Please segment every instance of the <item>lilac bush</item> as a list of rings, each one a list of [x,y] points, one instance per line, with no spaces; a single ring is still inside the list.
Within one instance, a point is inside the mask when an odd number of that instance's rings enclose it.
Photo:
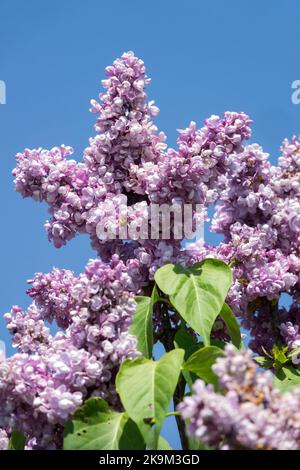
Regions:
[[[282,351],[287,363],[297,368],[300,361],[293,351],[300,346],[300,249],[300,143],[296,137],[284,140],[277,166],[271,164],[268,154],[257,144],[245,144],[251,137],[251,119],[243,112],[225,112],[222,117],[212,115],[199,129],[193,121],[185,130],[180,130],[176,150],[167,146],[165,133],[159,131],[152,120],[159,111],[153,100],[149,102],[145,90],[150,81],[146,74],[144,63],[130,51],[106,68],[106,79],[102,81],[105,92],[91,102],[91,111],[96,114],[95,134],[89,141],[81,162],[71,159],[73,148],[63,145],[49,149],[27,149],[16,155],[17,165],[13,172],[16,189],[21,195],[48,204],[50,217],[45,224],[49,240],[59,249],[78,234],[88,234],[97,258],[89,261],[83,274],[76,276],[69,270],[54,269],[49,274],[37,273],[27,291],[33,302],[26,311],[15,305],[5,317],[17,354],[0,360],[0,448],[7,448],[7,441],[14,429],[24,434],[27,449],[62,449],[64,426],[77,409],[93,396],[105,400],[112,409],[121,412],[125,406],[116,388],[116,378],[121,365],[142,357],[139,341],[132,329],[137,303],[135,296],[147,296],[153,291],[155,273],[162,266],[174,263],[185,269],[212,257],[230,266],[234,278],[225,300],[243,327],[249,332],[251,350],[266,359],[274,373],[279,364],[274,355],[274,345]],[[217,374],[224,393],[222,397],[202,381],[195,382],[193,396],[185,399],[179,408],[191,434],[217,448],[298,448],[297,419],[293,424],[290,409],[299,409],[299,391],[284,395],[272,388],[270,371],[257,376],[253,361],[247,352],[236,353],[228,345],[225,359],[219,359],[213,369]],[[169,239],[143,237],[137,228],[154,204],[191,205],[193,222],[207,220],[208,206],[216,207],[210,229],[223,235],[223,241],[217,246],[208,245],[201,240],[188,245],[176,237],[173,223]],[[153,306],[154,341],[160,340],[168,353],[172,349],[176,334],[184,328],[190,333],[183,314],[167,298],[170,293],[158,286],[161,303]],[[212,340],[230,341],[230,332],[219,308],[212,322]],[[128,236],[102,239],[98,234],[99,226],[108,233],[120,232],[120,207],[127,203]],[[184,388],[179,383],[174,396],[175,405],[182,401]],[[284,308],[279,302],[283,293],[291,297],[291,306]],[[180,416],[178,422],[183,446],[188,445]],[[54,336],[49,326],[53,321],[60,329]],[[250,386],[249,396],[242,391]]]

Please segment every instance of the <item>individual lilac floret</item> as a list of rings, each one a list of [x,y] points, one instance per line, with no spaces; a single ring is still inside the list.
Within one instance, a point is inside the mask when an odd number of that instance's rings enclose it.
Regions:
[[[237,351],[233,346],[229,345],[225,348],[225,358],[218,358],[212,370],[217,374],[219,386],[224,395],[216,393],[212,385],[207,385],[201,380],[196,381],[193,395],[184,399],[178,408],[184,418],[188,421],[187,430],[190,435],[209,445],[219,449],[284,450],[294,450],[299,449],[300,430],[300,389],[293,389],[293,392],[284,394],[273,388],[273,380],[271,372],[259,372],[256,364],[248,351]]]

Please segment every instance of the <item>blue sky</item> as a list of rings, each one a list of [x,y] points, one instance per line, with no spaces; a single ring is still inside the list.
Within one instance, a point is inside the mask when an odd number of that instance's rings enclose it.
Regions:
[[[88,258],[94,256],[86,236],[79,237],[60,250],[56,250],[47,240],[43,227],[46,216],[46,207],[22,198],[14,192],[11,174],[15,153],[27,147],[50,147],[64,143],[73,146],[79,159],[92,131],[94,116],[88,112],[90,98],[97,97],[104,68],[124,51],[132,50],[143,59],[153,80],[149,88],[149,98],[154,99],[162,111],[155,122],[168,135],[168,144],[175,145],[176,129],[186,127],[191,119],[199,124],[211,114],[219,114],[225,111],[246,111],[254,120],[252,141],[258,142],[271,154],[274,163],[279,153],[279,146],[284,137],[300,133],[300,107],[291,103],[291,83],[300,78],[299,58],[300,54],[299,33],[300,3],[296,0],[280,1],[236,0],[206,2],[198,0],[153,0],[149,2],[133,0],[116,0],[109,2],[94,0],[26,1],[0,0],[0,79],[5,81],[7,89],[7,105],[0,105],[0,192],[2,204],[2,215],[0,236],[1,284],[0,311],[4,314],[14,303],[26,307],[29,301],[25,293],[27,280],[37,271],[49,272],[53,266],[64,267],[81,272]],[[166,428],[166,435],[175,446],[178,440],[170,425]],[[0,318],[0,338],[9,341],[2,322]],[[212,235],[206,237],[208,241],[216,241]]]

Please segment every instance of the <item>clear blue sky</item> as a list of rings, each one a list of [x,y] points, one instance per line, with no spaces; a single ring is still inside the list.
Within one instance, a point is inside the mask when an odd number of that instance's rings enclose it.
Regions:
[[[22,198],[14,192],[11,174],[16,152],[28,147],[50,147],[64,143],[74,147],[79,159],[92,131],[94,116],[88,112],[90,98],[97,97],[104,68],[124,51],[132,50],[143,59],[153,80],[149,90],[149,97],[155,100],[161,110],[156,122],[167,134],[169,144],[175,145],[176,129],[187,126],[190,120],[195,120],[199,125],[207,116],[225,111],[246,111],[254,121],[252,141],[256,141],[272,154],[275,162],[283,138],[300,132],[300,107],[291,103],[291,83],[300,77],[299,1],[217,0],[213,2],[197,0],[153,0],[149,2],[139,0],[116,0],[109,2],[94,0],[58,0],[44,1],[0,0],[0,79],[7,83],[7,105],[0,105],[0,190],[2,209],[0,240],[1,281],[0,312],[5,313],[14,303],[26,307],[29,301],[25,294],[26,280],[38,271],[48,272],[54,266],[69,268],[81,273],[88,258],[94,256],[86,237],[79,237],[60,250],[56,250],[47,240],[43,227],[46,216],[46,207]],[[166,435],[175,446],[177,439],[169,424]],[[9,341],[2,322],[0,318],[0,338]]]

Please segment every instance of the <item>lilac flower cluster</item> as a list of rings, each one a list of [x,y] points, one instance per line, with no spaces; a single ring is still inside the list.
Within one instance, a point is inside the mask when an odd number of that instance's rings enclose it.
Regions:
[[[206,385],[201,379],[195,382],[193,395],[185,398],[179,406],[180,413],[188,422],[187,430],[190,435],[215,448],[225,450],[249,449],[254,450],[297,450],[300,446],[300,389],[293,389],[293,392],[284,394],[273,388],[273,378],[271,372],[259,372],[255,363],[248,351],[238,351],[231,345],[227,345],[224,358],[218,358],[213,369],[218,378],[218,384],[224,394],[216,393],[212,385]]]
[[[299,165],[300,145],[295,136],[291,142],[284,141],[278,167],[272,166],[268,160],[268,155],[256,144],[245,147],[244,151],[229,156],[227,171],[218,179],[219,198],[211,229],[224,235],[224,241],[216,248],[199,243],[189,248],[192,263],[208,256],[215,256],[231,264],[234,276],[234,282],[228,296],[228,301],[235,313],[242,318],[242,323],[245,328],[249,329],[252,337],[251,347],[261,354],[263,345],[267,350],[278,337],[282,340],[279,330],[282,321],[277,304],[283,293],[290,294],[293,303],[299,304],[300,270],[300,230],[298,222],[300,215],[300,186]],[[276,334],[269,335],[275,328]]]
[[[106,92],[99,95],[100,103],[92,100],[92,110],[98,116],[95,128],[97,133],[84,153],[83,163],[65,159],[73,150],[68,146],[49,150],[29,150],[17,155],[17,166],[14,172],[17,190],[24,196],[47,201],[53,218],[46,225],[49,237],[59,247],[79,232],[87,232],[91,237],[93,246],[105,261],[109,261],[113,253],[118,253],[123,260],[134,259],[139,264],[140,282],[145,284],[159,266],[165,262],[198,260],[213,253],[226,261],[234,261],[235,282],[230,293],[231,305],[237,314],[243,314],[249,305],[259,297],[274,301],[282,293],[297,290],[300,269],[299,248],[299,143],[295,137],[291,143],[284,141],[278,167],[271,166],[267,155],[256,143],[243,148],[243,141],[249,139],[251,120],[243,113],[226,112],[223,118],[213,116],[206,120],[204,127],[198,129],[193,121],[187,129],[180,131],[177,150],[166,147],[164,134],[159,132],[150,119],[160,111],[152,102],[148,102],[145,88],[149,82],[143,62],[128,52],[106,69],[107,79],[102,82]],[[213,230],[224,234],[226,240],[218,248],[188,247],[186,254],[182,256],[180,240],[146,240],[135,238],[136,232],[127,234],[132,243],[124,245],[122,240],[102,241],[97,235],[97,225],[113,231],[118,224],[119,206],[126,200],[129,206],[128,223],[134,228],[149,209],[149,203],[203,203],[202,219],[206,218],[206,207],[219,200],[212,226]]]
[[[29,294],[34,303],[25,311],[16,306],[5,317],[18,353],[9,359],[0,358],[0,431],[9,435],[16,427],[27,436],[27,448],[60,448],[63,424],[83,400],[92,395],[104,396],[114,407],[119,405],[113,381],[119,366],[125,358],[137,356],[135,340],[128,332],[135,306],[134,294],[151,292],[155,270],[166,262],[176,262],[188,265],[208,257],[216,257],[230,264],[235,277],[227,301],[252,336],[250,347],[261,354],[263,347],[269,351],[278,340],[292,350],[298,346],[300,326],[298,315],[300,299],[300,144],[296,137],[283,143],[277,166],[272,166],[267,155],[258,144],[244,145],[251,135],[250,118],[244,113],[227,112],[221,117],[211,115],[199,129],[193,121],[186,129],[180,131],[176,149],[167,147],[165,134],[159,131],[152,121],[159,111],[153,101],[149,102],[145,90],[150,81],[146,74],[144,63],[128,51],[106,69],[106,79],[102,82],[105,92],[91,102],[91,111],[96,114],[95,136],[91,138],[80,163],[69,158],[74,149],[64,145],[50,149],[28,149],[17,155],[17,165],[14,171],[16,190],[23,196],[46,202],[49,207],[50,218],[45,225],[49,239],[57,247],[61,247],[77,234],[86,233],[100,258],[89,262],[84,273],[77,277],[71,271],[55,269],[49,274],[38,273],[30,283]],[[192,204],[194,221],[206,219],[208,205],[217,204],[211,229],[225,237],[217,248],[200,242],[184,247],[171,230],[170,240],[144,239],[136,229],[153,204]],[[125,239],[100,239],[98,231],[99,227],[110,233],[119,233],[120,209],[125,203],[127,207],[128,235]],[[224,413],[237,409],[240,417],[252,401],[248,400],[241,412],[235,397],[231,403],[231,390],[224,398]],[[211,389],[198,382],[196,387],[213,407],[218,405]],[[292,296],[293,306],[287,312],[277,306],[283,292]],[[275,397],[273,404],[283,410],[284,402],[266,385],[254,385]],[[46,322],[54,322],[63,330],[52,336]],[[278,443],[264,436],[260,445],[278,447]],[[260,432],[260,422],[255,421],[253,432]],[[203,206],[202,214],[196,214],[195,204]],[[265,420],[273,419],[270,404]],[[255,418],[260,403],[250,410]],[[158,330],[162,324],[159,317],[154,319]],[[209,432],[218,432],[214,422]],[[221,446],[219,435],[214,439]]]
[[[187,129],[179,131],[180,135],[178,139],[178,151],[170,149],[163,155],[157,163],[150,162],[140,167],[136,166],[132,169],[136,174],[138,183],[137,190],[140,194],[146,193],[152,202],[159,203],[171,203],[174,199],[187,203],[201,203],[207,206],[216,200],[217,193],[216,189],[218,178],[226,169],[227,159],[230,154],[239,152],[242,148],[241,144],[244,139],[249,139],[251,134],[249,126],[251,120],[243,113],[234,113],[226,112],[223,118],[213,116],[205,121],[206,126],[198,130],[195,122],[191,122]]]
[[[98,116],[95,128],[97,134],[90,141],[81,164],[65,158],[72,153],[71,147],[54,148],[50,150],[27,150],[17,155],[17,166],[14,172],[16,188],[24,197],[32,197],[36,200],[47,201],[52,219],[45,224],[49,237],[57,247],[61,247],[77,233],[88,233],[94,247],[104,260],[108,261],[113,253],[122,254],[123,243],[102,241],[97,235],[97,227],[104,227],[109,232],[114,232],[119,220],[119,208],[125,198],[129,207],[128,224],[135,227],[143,211],[147,212],[150,203],[200,203],[206,206],[216,200],[218,177],[224,173],[229,155],[243,150],[242,141],[250,137],[250,119],[243,113],[225,113],[224,117],[213,116],[206,120],[204,128],[197,130],[194,122],[185,130],[180,131],[178,150],[166,149],[165,135],[159,132],[150,119],[160,111],[152,102],[147,102],[145,87],[150,81],[145,73],[144,63],[130,52],[125,54],[106,69],[107,79],[102,82],[107,93],[100,93],[100,103],[92,100],[92,109]],[[164,258],[171,261],[177,258],[181,242],[172,238],[161,245],[140,239],[131,248],[127,247],[125,257],[131,250],[131,257],[136,259],[152,273],[161,263],[161,252],[168,253]],[[129,232],[128,239],[136,240],[135,233]],[[205,218],[205,208],[201,218]]]
[[[100,94],[101,104],[92,99],[92,111],[99,115],[95,128],[97,133],[90,141],[84,153],[83,163],[77,163],[72,160],[67,160],[66,156],[72,153],[72,149],[68,147],[54,148],[50,151],[39,149],[25,152],[17,155],[17,166],[14,172],[16,188],[23,196],[46,201],[49,205],[52,219],[45,223],[49,238],[59,248],[77,233],[86,232],[95,238],[97,225],[106,215],[102,210],[102,206],[109,201],[117,206],[119,194],[128,195],[129,205],[133,205],[140,200],[132,189],[134,183],[130,176],[130,169],[133,164],[140,164],[145,161],[156,161],[165,147],[163,133],[158,134],[156,128],[150,120],[150,115],[156,115],[158,111],[153,102],[147,102],[144,88],[150,81],[145,74],[144,63],[130,52],[125,54],[106,69],[107,79],[101,83],[107,90],[107,94]]]
[[[13,337],[13,344],[20,350],[17,354],[0,362],[0,427],[9,433],[16,429],[24,433],[28,439],[27,446],[33,448],[59,448],[61,444],[63,425],[85,398],[94,395],[103,397],[113,405],[118,407],[118,399],[115,392],[114,381],[119,365],[124,359],[137,357],[136,340],[128,332],[135,306],[133,290],[135,289],[129,269],[115,254],[109,266],[98,260],[88,262],[85,273],[76,278],[71,272],[55,269],[47,275],[37,274],[28,293],[35,300],[25,313],[19,307],[15,307],[5,316],[8,328]],[[54,321],[66,330],[52,336],[44,321]]]
[[[24,196],[48,202],[52,219],[46,225],[49,236],[56,246],[61,246],[77,233],[85,232],[89,234],[94,248],[107,263],[115,252],[125,261],[130,259],[136,262],[140,286],[148,283],[157,268],[164,263],[179,261],[189,263],[214,255],[232,264],[235,280],[228,299],[235,313],[242,316],[257,303],[257,299],[271,301],[277,300],[284,291],[298,296],[300,266],[299,243],[299,165],[300,145],[296,138],[283,143],[279,166],[271,166],[266,153],[256,144],[242,146],[251,134],[249,117],[243,113],[226,112],[223,117],[211,116],[199,130],[193,121],[188,128],[180,131],[177,150],[166,147],[164,134],[159,132],[150,119],[160,111],[152,102],[148,102],[145,88],[149,82],[143,62],[128,52],[106,69],[107,79],[102,82],[106,92],[99,95],[100,102],[92,101],[92,111],[97,114],[96,134],[85,151],[82,164],[65,158],[73,151],[69,146],[49,150],[29,150],[17,155],[17,166],[14,172],[17,190]],[[217,208],[211,228],[225,236],[224,242],[216,248],[201,245],[189,246],[183,254],[180,240],[175,240],[171,234],[170,240],[142,240],[135,230],[128,234],[129,244],[119,240],[102,241],[97,235],[97,227],[104,227],[109,232],[116,232],[119,221],[119,207],[126,200],[129,208],[127,221],[134,229],[149,210],[149,203],[203,204],[203,214],[197,217],[205,219],[207,206],[218,201]]]

